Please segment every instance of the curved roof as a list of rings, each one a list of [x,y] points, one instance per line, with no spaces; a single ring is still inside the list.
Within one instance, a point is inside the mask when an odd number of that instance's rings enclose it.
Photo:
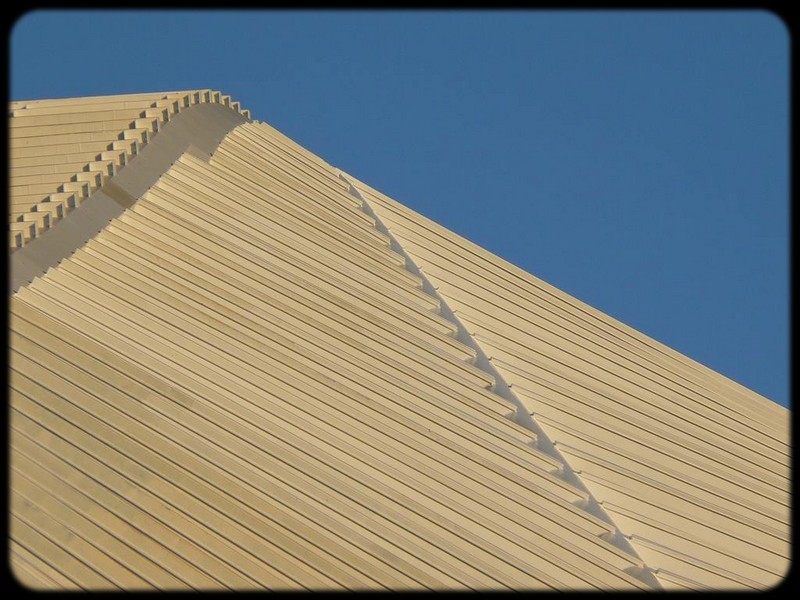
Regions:
[[[333,167],[215,92],[201,91],[12,103],[12,123],[22,117],[41,148],[40,175],[48,164],[68,183],[74,165],[113,162],[111,176],[71,182],[91,185],[50,192],[44,179],[23,195],[23,142],[12,147],[12,191],[23,220],[12,222],[10,329],[10,558],[15,577],[30,588],[139,589],[759,589],[778,583],[789,565],[788,411],[566,295]],[[146,144],[110,149],[126,131],[140,130],[138,119],[159,120]],[[34,215],[59,203],[67,209],[43,225]],[[80,159],[57,164],[58,144],[67,144]],[[85,134],[126,159],[102,158]],[[64,130],[60,114],[83,126]]]
[[[100,187],[149,141],[172,116],[198,103],[220,103],[239,112],[239,104],[215,90],[196,90],[157,93],[10,102],[9,108],[9,195],[10,245],[12,252],[43,232]],[[245,117],[250,118],[248,111],[242,111]]]

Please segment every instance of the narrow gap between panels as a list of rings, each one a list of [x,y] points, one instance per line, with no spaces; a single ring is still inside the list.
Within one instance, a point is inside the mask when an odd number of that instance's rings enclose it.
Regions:
[[[474,350],[476,354],[474,364],[495,379],[495,385],[491,388],[494,393],[512,403],[516,408],[513,419],[519,425],[535,434],[537,441],[536,448],[562,463],[561,479],[587,494],[588,499],[582,509],[612,526],[615,534],[602,536],[604,540],[645,563],[629,541],[629,537],[623,534],[602,506],[572,468],[560,451],[547,434],[536,421],[513,391],[513,386],[509,385],[445,300],[414,261],[380,219],[358,190],[343,174],[339,172],[339,178],[349,186],[349,193],[361,202],[362,210],[374,220],[376,229],[390,239],[391,249],[404,258],[407,270],[421,279],[424,291],[438,299],[440,304],[440,315],[454,324],[457,328],[456,339]],[[628,573],[656,589],[663,588],[651,569],[647,565],[638,569],[625,569]]]

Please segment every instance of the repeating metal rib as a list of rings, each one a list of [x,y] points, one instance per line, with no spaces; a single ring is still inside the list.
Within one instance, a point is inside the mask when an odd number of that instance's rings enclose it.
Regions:
[[[170,144],[183,114],[166,127],[163,120],[195,102],[218,103],[245,114],[230,98],[210,90],[12,103],[12,174],[16,192],[36,195],[74,169],[84,173],[50,198],[54,219],[27,216],[12,241],[26,243],[40,225],[70,224],[71,202],[100,190],[121,206],[101,219],[100,192],[80,207],[95,228],[62,244],[62,255],[39,258],[10,299],[10,559],[19,582],[36,589],[146,590],[345,589],[539,589],[580,590],[764,588],[780,580],[788,560],[788,422],[785,410],[525,273],[334,168],[266,124],[248,121],[217,106],[197,109],[228,114],[210,146],[194,147],[184,137],[157,160],[137,160],[147,173],[136,188],[116,190],[108,178],[149,133],[161,132],[147,153]],[[120,156],[98,155],[95,144],[119,128],[129,132],[111,150]],[[44,238],[13,254],[21,263]],[[86,169],[85,152],[95,153],[96,166]]]

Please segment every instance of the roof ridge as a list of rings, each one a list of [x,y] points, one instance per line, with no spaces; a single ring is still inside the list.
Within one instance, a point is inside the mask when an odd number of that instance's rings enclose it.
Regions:
[[[652,569],[648,566],[630,541],[631,537],[623,533],[613,520],[611,516],[595,498],[591,490],[579,476],[580,471],[573,468],[544,429],[529,412],[499,371],[492,363],[492,357],[487,355],[444,298],[385,225],[353,183],[340,170],[339,177],[349,185],[350,193],[361,201],[363,211],[375,220],[375,226],[390,238],[395,249],[406,258],[407,268],[422,279],[424,289],[439,299],[442,316],[454,323],[459,328],[455,337],[476,351],[475,367],[484,371],[494,381],[489,390],[515,405],[516,409],[508,418],[533,434],[535,441],[533,448],[538,452],[557,461],[561,467],[554,473],[560,480],[584,494],[586,500],[575,503],[578,508],[608,524],[610,530],[600,535],[598,539],[628,556],[633,564],[624,570],[626,574],[637,579],[648,586],[658,589],[662,588]]]

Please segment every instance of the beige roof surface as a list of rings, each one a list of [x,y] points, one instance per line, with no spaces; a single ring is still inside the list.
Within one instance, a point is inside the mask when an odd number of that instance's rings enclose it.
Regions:
[[[159,125],[158,135],[43,234],[27,237],[11,255],[10,346],[10,553],[12,570],[22,584],[39,589],[543,589],[764,588],[779,582],[788,565],[788,411],[611,319],[426,219],[328,164],[227,100],[212,110],[191,101]],[[68,111],[74,120],[100,106],[173,101],[169,94],[12,103],[11,110]],[[41,125],[42,142],[65,134],[64,145],[80,145],[73,130],[62,135],[57,119]]]

